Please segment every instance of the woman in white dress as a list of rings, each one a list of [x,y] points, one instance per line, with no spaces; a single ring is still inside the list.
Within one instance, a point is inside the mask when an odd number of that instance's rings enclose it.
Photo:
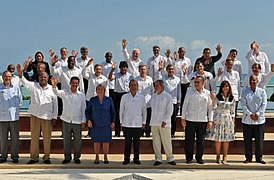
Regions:
[[[229,142],[235,140],[234,128],[235,114],[235,101],[233,96],[232,93],[231,87],[229,82],[225,80],[221,83],[219,91],[215,99],[213,102],[215,109],[214,114],[213,125],[211,130],[207,137],[207,139],[214,141],[215,141],[216,161],[216,163],[221,164],[221,163],[226,164],[227,164],[227,155],[229,146]],[[223,159],[221,162],[220,156],[221,146],[223,143]]]

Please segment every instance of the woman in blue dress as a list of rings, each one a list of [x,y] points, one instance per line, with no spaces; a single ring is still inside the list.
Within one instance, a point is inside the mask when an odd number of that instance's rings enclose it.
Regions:
[[[113,103],[111,97],[106,97],[105,94],[105,87],[102,85],[97,85],[96,90],[97,96],[91,98],[87,106],[86,111],[86,117],[88,125],[89,128],[90,126],[91,141],[94,142],[94,151],[96,155],[94,163],[99,165],[99,157],[101,142],[103,145],[104,161],[104,165],[109,163],[107,156],[109,149],[109,144],[112,140],[112,128],[114,128],[115,120],[115,111]]]

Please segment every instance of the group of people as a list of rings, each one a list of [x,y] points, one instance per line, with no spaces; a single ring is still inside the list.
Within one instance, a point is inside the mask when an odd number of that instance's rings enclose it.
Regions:
[[[67,48],[60,48],[60,58],[50,49],[50,63],[45,62],[43,52],[36,52],[34,62],[31,56],[22,65],[9,65],[7,70],[3,72],[0,87],[0,101],[2,105],[0,109],[0,129],[1,151],[0,163],[7,162],[8,136],[9,131],[11,140],[11,158],[14,163],[18,163],[19,125],[19,108],[22,101],[21,86],[25,87],[30,93],[31,99],[28,111],[30,115],[31,136],[30,159],[27,164],[33,164],[39,162],[39,138],[42,130],[44,150],[43,163],[50,164],[51,135],[52,127],[56,122],[58,115],[62,121],[62,131],[64,151],[64,159],[61,164],[70,163],[72,159],[71,150],[71,136],[73,136],[74,150],[73,160],[77,164],[81,164],[82,128],[87,125],[94,146],[95,158],[94,163],[99,164],[100,147],[102,143],[105,164],[109,163],[108,158],[109,144],[112,140],[112,128],[115,132],[114,136],[119,137],[122,130],[125,139],[123,165],[130,163],[131,146],[133,143],[134,153],[133,163],[141,164],[139,156],[140,142],[140,137],[144,136],[148,137],[152,136],[155,155],[155,166],[161,165],[162,161],[161,146],[163,146],[169,165],[176,165],[172,151],[172,140],[175,136],[176,130],[176,116],[181,115],[181,124],[185,131],[185,149],[186,163],[192,163],[195,139],[196,137],[196,162],[204,165],[203,156],[204,139],[215,141],[216,163],[221,164],[227,164],[227,157],[229,142],[235,140],[235,120],[238,102],[241,101],[243,112],[242,120],[245,150],[245,163],[252,162],[252,138],[255,138],[255,154],[256,162],[265,164],[262,158],[265,117],[267,98],[265,90],[266,85],[273,75],[273,68],[264,52],[259,51],[259,46],[257,42],[252,42],[246,58],[248,60],[249,72],[246,77],[243,90],[241,88],[242,69],[241,62],[235,58],[238,52],[233,48],[222,63],[224,67],[215,72],[215,63],[222,58],[221,45],[216,46],[217,55],[212,57],[210,48],[205,48],[201,57],[196,60],[193,68],[191,60],[185,56],[186,52],[185,48],[181,47],[171,56],[171,51],[167,50],[164,56],[160,55],[160,49],[158,45],[153,46],[153,56],[148,59],[146,65],[140,58],[140,49],[133,49],[131,55],[127,51],[127,40],[123,39],[121,44],[124,60],[119,63],[119,71],[116,64],[113,60],[111,51],[105,54],[105,61],[100,64],[94,64],[93,58],[88,57],[88,48],[84,47],[80,49],[81,56],[77,58],[78,54],[74,49],[69,57]],[[221,144],[223,144],[223,160],[220,156]],[[34,71],[32,75],[28,75],[30,71]],[[216,89],[219,82],[221,88]],[[16,68],[18,76],[14,74]]]

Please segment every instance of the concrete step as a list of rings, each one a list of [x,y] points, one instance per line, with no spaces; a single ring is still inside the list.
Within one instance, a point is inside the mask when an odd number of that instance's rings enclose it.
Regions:
[[[243,137],[242,133],[236,133],[236,140],[230,143],[229,154],[239,154],[244,155],[244,146]],[[52,133],[52,143],[51,152],[55,154],[63,154],[63,139],[60,137],[61,133],[60,131],[56,131]],[[184,154],[184,137],[183,139],[184,133],[182,132],[177,132],[176,137],[172,139],[173,151],[174,154]],[[110,143],[110,147],[109,154],[123,154],[124,148],[124,137],[113,137],[113,141]],[[20,132],[20,148],[19,153],[29,153],[30,143],[31,142],[30,137],[30,132]],[[154,154],[152,143],[152,137],[147,138],[142,136],[140,144],[140,154]],[[273,155],[274,153],[273,149],[274,137],[274,133],[266,133],[264,143],[264,154],[269,155]],[[89,138],[84,138],[88,131],[83,131],[82,144],[82,154],[93,154],[94,152],[93,148],[93,144]],[[214,141],[205,140],[204,150],[205,154],[215,154]],[[42,138],[40,138],[40,152],[43,153],[43,145]],[[254,143],[252,148],[255,149]]]
[[[48,165],[44,164],[40,157],[40,162],[32,165],[25,164],[29,161],[29,154],[20,154],[19,164],[13,164],[9,159],[7,163],[0,164],[0,169],[48,169],[49,172],[51,168],[52,169],[105,169],[107,173],[107,169],[160,169],[158,170],[165,169],[226,169],[253,170],[274,170],[274,155],[266,155],[262,158],[266,161],[266,164],[264,165],[254,162],[247,164],[243,163],[244,159],[244,155],[228,155],[228,165],[216,164],[215,161],[215,155],[204,155],[203,160],[204,158],[205,164],[201,165],[196,163],[194,160],[192,164],[185,164],[185,158],[183,154],[178,155],[174,155],[175,160],[177,164],[176,166],[169,165],[165,159],[165,157],[163,154],[163,163],[158,166],[153,166],[154,160],[154,154],[141,154],[140,157],[141,165],[138,165],[131,163],[127,165],[122,165],[123,157],[121,154],[117,155],[109,154],[108,158],[110,163],[108,164],[102,164],[103,157],[104,156],[100,155],[100,162],[98,165],[94,164],[95,154],[83,154],[81,158],[81,164],[74,164],[74,162],[69,163],[64,165],[61,163],[63,159],[63,154],[51,154],[51,160],[52,164]]]

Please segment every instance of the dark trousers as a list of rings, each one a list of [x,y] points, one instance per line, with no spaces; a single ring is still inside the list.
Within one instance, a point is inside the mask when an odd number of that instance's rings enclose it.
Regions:
[[[87,93],[89,81],[85,78],[83,78],[84,88],[85,95]]]
[[[11,154],[11,158],[14,159],[18,159],[19,157],[18,153],[19,145],[19,120],[15,121],[12,121],[0,122],[0,131],[1,149],[1,159],[5,160],[7,159],[8,147],[9,144],[8,139],[8,132],[10,132],[10,139],[11,145],[10,143]]]
[[[265,125],[264,124],[260,125],[249,125],[243,124],[243,132],[245,151],[245,156],[246,160],[251,161],[252,159],[252,138],[256,139],[255,140],[255,155],[256,161],[262,160],[263,152],[263,147],[264,133],[264,129]]]
[[[68,123],[63,121],[63,139],[64,153],[64,157],[66,160],[70,160],[72,159],[71,154],[71,133],[73,133],[74,153],[74,160],[76,160],[80,158],[81,157],[82,141],[82,129],[81,124],[74,124]]]
[[[180,115],[181,117],[183,103],[184,103],[185,96],[187,92],[188,86],[189,88],[190,83],[184,84],[181,83],[181,98],[180,111]]]
[[[142,131],[142,135],[146,134],[147,137],[149,137],[151,132],[150,122],[151,118],[151,107],[150,107],[148,108],[147,109],[147,115],[145,127]]]
[[[176,131],[176,118],[178,111],[178,109],[177,104],[173,104],[174,108],[173,106],[173,113],[171,117],[171,135],[174,136]]]
[[[194,147],[195,137],[195,133],[196,135],[196,154],[195,159],[198,160],[202,160],[204,145],[204,140],[206,131],[207,123],[208,122],[196,122],[186,121],[185,136],[185,152],[186,160],[191,161],[193,158]]]
[[[114,100],[114,89],[109,89],[109,97],[113,98],[111,99]]]
[[[120,108],[121,97],[125,94],[127,93],[120,93],[114,92],[114,103],[116,114],[115,129],[115,136],[120,136],[121,129],[120,120],[119,114]]]
[[[142,131],[142,128],[135,128],[123,127],[123,131],[125,139],[124,154],[124,160],[126,161],[130,161],[131,145],[133,141],[134,156],[134,160],[139,160],[139,149],[140,139]]]

